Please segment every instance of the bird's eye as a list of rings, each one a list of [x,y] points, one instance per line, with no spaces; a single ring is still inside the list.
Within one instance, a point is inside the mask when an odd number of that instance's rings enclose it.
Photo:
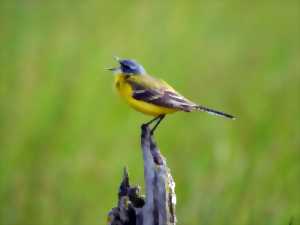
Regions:
[[[120,61],[121,66],[122,70],[126,73],[136,73],[138,69],[138,66],[134,63],[128,60],[122,60],[124,61]]]
[[[135,66],[130,65],[126,64],[124,64],[123,67],[125,70],[129,70],[130,71],[135,70]]]
[[[131,69],[133,68],[129,65],[125,65],[123,66],[127,69]]]

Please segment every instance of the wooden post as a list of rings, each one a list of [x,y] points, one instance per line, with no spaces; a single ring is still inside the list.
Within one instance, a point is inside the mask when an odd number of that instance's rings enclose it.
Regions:
[[[165,159],[160,152],[151,134],[150,128],[146,125],[141,126],[142,133],[141,136],[141,143],[144,165],[145,191],[146,197],[141,195],[139,186],[131,186],[129,182],[129,177],[127,169],[125,167],[122,181],[119,188],[118,201],[118,206],[111,210],[108,215],[108,225],[176,225],[176,220],[175,207],[176,203],[175,184]]]

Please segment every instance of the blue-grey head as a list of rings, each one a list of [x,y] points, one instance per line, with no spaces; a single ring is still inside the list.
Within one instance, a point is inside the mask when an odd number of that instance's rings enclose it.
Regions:
[[[141,65],[134,60],[130,59],[121,59],[118,57],[114,57],[118,62],[120,65],[119,67],[108,69],[116,73],[122,73],[128,75],[142,75],[146,74],[146,72],[142,65]]]

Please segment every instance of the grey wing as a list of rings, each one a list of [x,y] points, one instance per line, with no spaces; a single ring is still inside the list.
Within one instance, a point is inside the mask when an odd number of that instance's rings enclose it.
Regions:
[[[132,82],[129,82],[133,90],[133,95],[131,96],[137,100],[139,100],[144,101],[152,104],[164,107],[178,109],[185,111],[192,111],[197,105],[176,92],[166,89],[149,88],[145,89],[145,87],[136,83]]]

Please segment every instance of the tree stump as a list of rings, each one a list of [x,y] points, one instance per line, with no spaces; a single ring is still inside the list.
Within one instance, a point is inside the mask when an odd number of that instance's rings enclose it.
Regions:
[[[141,144],[143,156],[144,168],[145,191],[146,196],[141,195],[139,186],[130,186],[128,171],[125,167],[123,177],[119,188],[118,199],[118,205],[108,213],[108,225],[175,225],[176,223],[175,207],[176,203],[175,184],[165,159],[160,152],[155,142],[150,129],[146,124],[141,127],[142,132],[141,137]]]

